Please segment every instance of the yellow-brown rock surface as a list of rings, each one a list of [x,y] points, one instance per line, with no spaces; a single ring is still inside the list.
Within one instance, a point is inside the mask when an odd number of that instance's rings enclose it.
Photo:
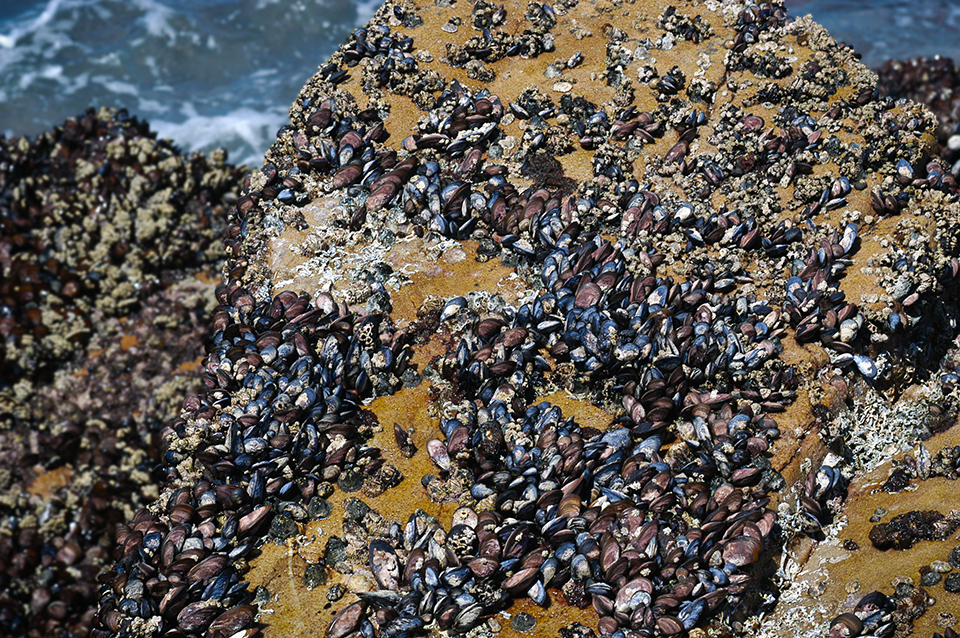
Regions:
[[[454,418],[468,431],[499,400],[515,417],[501,435],[520,449],[552,449],[543,432],[523,430],[524,411],[546,400],[576,422],[568,445],[584,445],[585,465],[569,464],[563,495],[588,485],[574,511],[604,555],[630,551],[634,521],[660,524],[659,549],[638,549],[627,572],[652,587],[652,599],[612,612],[616,592],[626,587],[605,557],[588,580],[593,592],[572,575],[547,583],[548,604],[535,606],[519,571],[552,556],[550,533],[501,576],[514,602],[484,607],[476,623],[443,618],[444,604],[420,616],[428,633],[454,626],[477,635],[515,635],[510,619],[522,611],[538,621],[528,634],[553,635],[572,623],[645,635],[826,635],[830,621],[875,588],[922,613],[923,593],[890,585],[896,575],[919,581],[919,568],[951,544],[879,551],[867,540],[873,508],[954,510],[948,479],[929,479],[907,495],[871,495],[889,462],[956,419],[952,351],[956,334],[957,185],[932,158],[931,115],[919,105],[878,100],[872,74],[810,19],[787,20],[781,6],[714,2],[488,2],[402,0],[388,3],[306,83],[262,168],[249,177],[227,240],[228,264],[213,352],[205,364],[208,394],[187,400],[182,418],[167,428],[169,489],[138,523],[144,531],[210,520],[208,553],[228,552],[239,540],[215,546],[226,520],[243,516],[262,548],[232,563],[257,596],[259,619],[267,636],[343,635],[360,628],[356,594],[379,589],[419,590],[403,567],[413,554],[402,530],[417,509],[437,519],[440,552],[458,516],[499,510],[501,532],[529,514],[518,492],[508,499],[470,489],[508,466],[509,446],[491,454],[471,429],[469,446],[449,447],[440,425]],[[324,462],[312,473],[265,459],[266,494],[246,461],[293,456],[288,447],[318,419],[297,393],[256,406],[255,372],[270,366],[283,393],[298,355],[322,367],[345,361],[337,378],[361,404],[331,428]],[[665,466],[671,487],[642,500],[622,457],[606,484],[592,482],[629,428],[623,456]],[[222,515],[200,514],[199,495],[221,479],[259,497],[234,498]],[[400,558],[399,585],[374,576],[369,557],[373,542],[389,544]],[[940,589],[915,628],[928,633],[960,596]],[[200,605],[155,621],[159,630],[210,625]],[[563,329],[526,317],[554,293]],[[385,633],[398,612],[370,603],[369,627]],[[883,620],[908,633],[914,618],[902,609]],[[626,453],[656,431],[663,450]],[[543,265],[583,245],[590,246],[553,271]],[[441,571],[459,564],[447,551],[431,555]],[[405,431],[417,452],[404,455],[393,424]],[[321,516],[306,508],[320,493],[331,508]],[[272,365],[282,344],[289,344],[287,369]],[[234,441],[248,431],[246,459]],[[847,539],[861,549],[840,551]]]

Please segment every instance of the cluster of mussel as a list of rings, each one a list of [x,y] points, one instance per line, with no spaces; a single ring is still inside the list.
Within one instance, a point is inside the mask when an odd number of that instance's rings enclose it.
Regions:
[[[207,298],[202,280],[214,276],[219,255],[214,247],[240,181],[240,170],[225,163],[223,153],[182,155],[170,142],[158,140],[148,124],[122,111],[90,109],[32,138],[0,136],[0,447],[3,462],[0,489],[0,636],[87,636],[96,610],[98,575],[111,561],[114,528],[128,513],[153,498],[151,470],[159,459],[159,429],[179,408],[181,392],[197,386],[191,367],[207,333]]]
[[[840,614],[831,622],[828,634],[829,638],[888,638],[894,635],[896,627],[892,617],[897,607],[890,598],[878,591],[874,591],[862,597],[855,607],[854,611]]]
[[[154,510],[140,510],[131,522],[118,528],[115,566],[102,580],[99,611],[93,635],[133,634],[146,629],[161,635],[195,635],[226,636],[254,634],[252,597],[236,566],[257,546],[258,534],[282,517],[305,522],[309,511],[301,504],[310,502],[322,481],[361,482],[375,476],[385,467],[377,449],[360,445],[358,403],[376,389],[394,391],[408,355],[403,336],[379,316],[355,317],[326,294],[312,304],[309,297],[286,292],[258,305],[244,288],[221,286],[216,293],[221,305],[213,320],[216,331],[203,376],[205,393],[185,399],[183,414],[165,429],[164,471],[169,484],[183,486],[166,492]]]
[[[387,539],[374,540],[369,547],[370,568],[381,590],[359,593],[361,601],[342,610],[330,625],[328,636],[344,636],[369,624],[368,610],[375,610],[381,636],[407,636],[433,623],[442,630],[466,631],[517,598],[528,597],[543,607],[549,604],[548,589],[559,589],[568,605],[593,608],[600,617],[598,630],[605,635],[677,635],[692,628],[723,603],[739,599],[750,585],[749,567],[759,559],[775,517],[757,491],[724,482],[718,489],[710,490],[716,467],[697,459],[671,465],[665,461],[659,435],[638,437],[625,426],[602,433],[581,428],[573,419],[564,419],[559,408],[543,402],[518,412],[498,398],[442,422],[446,443],[434,439],[426,446],[442,477],[464,469],[475,478],[470,492],[479,505],[458,509],[448,532],[416,513],[403,529],[396,525]]]
[[[529,236],[506,235],[503,246],[528,258],[548,249],[540,274],[544,291],[533,301],[506,315],[475,320],[449,363],[457,386],[483,407],[440,424],[446,441],[431,440],[426,448],[442,475],[468,470],[472,497],[490,510],[468,510],[439,544],[435,528],[371,545],[371,568],[384,590],[362,594],[362,601],[343,610],[330,627],[331,635],[344,635],[366,625],[365,609],[375,606],[383,635],[402,635],[436,619],[441,628],[465,629],[512,598],[525,596],[546,605],[549,587],[559,589],[568,603],[595,608],[603,633],[678,634],[695,626],[712,609],[743,594],[751,578],[745,569],[760,557],[774,517],[765,507],[762,455],[779,432],[766,411],[779,411],[792,400],[795,383],[791,369],[759,370],[779,352],[780,312],[754,299],[733,296],[734,278],[709,276],[677,284],[666,278],[633,276],[626,268],[627,254],[654,272],[663,257],[594,238],[560,218],[576,206],[540,191],[523,195]],[[552,368],[543,355],[547,351],[556,360],[569,361],[592,382],[614,379],[627,410],[620,427],[605,433],[584,430],[549,404],[529,405],[542,375]],[[679,416],[683,447],[661,450],[667,426]],[[453,320],[469,306],[466,298],[456,297],[441,310],[441,319]],[[696,386],[721,381],[731,392],[698,391]]]
[[[114,530],[131,512],[155,498],[153,470],[161,459],[160,428],[179,411],[183,393],[198,390],[199,381],[192,365],[208,331],[209,314],[203,312],[205,299],[195,301],[201,309],[182,306],[185,290],[158,293],[146,299],[147,310],[99,323],[94,343],[103,350],[59,369],[51,382],[32,386],[34,394],[11,407],[9,390],[0,390],[4,423],[0,437],[6,475],[3,486],[6,498],[0,510],[0,637],[87,636],[99,598],[97,576],[113,562]],[[147,348],[122,342],[132,336]]]
[[[456,139],[436,131],[404,140],[409,152],[435,147],[438,155],[465,156],[453,174],[443,174],[437,161],[429,159],[414,170],[416,159],[404,160],[406,174],[417,173],[406,185],[395,171],[376,192],[374,208],[388,204],[397,192],[403,191],[403,208],[411,220],[421,224],[429,217],[429,228],[451,237],[464,237],[481,220],[502,237],[501,245],[535,261],[543,261],[562,230],[577,219],[591,230],[601,230],[621,209],[620,230],[628,236],[666,236],[681,232],[687,254],[699,248],[735,248],[760,251],[768,260],[789,256],[790,275],[780,310],[802,344],[814,340],[836,352],[835,363],[841,366],[854,365],[866,378],[875,379],[881,370],[869,355],[871,333],[898,335],[917,321],[907,311],[921,297],[915,286],[896,294],[897,306],[879,320],[871,316],[869,330],[856,304],[846,300],[838,284],[860,243],[858,224],[849,222],[834,230],[820,228],[810,219],[821,210],[832,210],[845,206],[852,187],[849,179],[841,175],[805,209],[806,223],[779,222],[768,230],[756,217],[735,209],[698,215],[694,204],[676,202],[672,210],[635,180],[624,180],[616,165],[597,170],[598,176],[616,178],[615,199],[588,195],[569,198],[541,188],[518,192],[509,182],[507,168],[496,164],[483,166],[480,161],[483,145],[497,133],[496,122],[501,112],[499,101],[484,90],[472,97],[458,86],[441,94],[438,104],[456,104],[447,117],[433,113],[425,128],[462,131]],[[610,124],[602,111],[588,104],[562,108],[583,116],[572,125],[586,148],[607,137],[614,141],[662,134],[662,126],[647,114],[626,109]],[[776,137],[761,132],[764,122],[754,115],[742,117],[742,130],[758,132],[763,150],[754,161],[767,165],[783,154],[807,150],[820,144],[821,133],[810,118],[798,117]],[[727,177],[717,164],[705,158],[686,158],[688,144],[704,119],[695,112],[684,118],[678,130],[680,141],[668,152],[665,161],[678,161],[682,172],[698,171],[709,186],[716,187]],[[510,108],[531,117],[551,116],[555,111],[551,104],[529,116],[530,104],[510,104]],[[897,174],[909,175],[908,184],[918,185],[908,162],[899,160]],[[737,272],[717,280],[732,284],[750,281]],[[928,265],[907,265],[909,279],[918,280],[914,270],[926,270]],[[943,175],[930,166],[924,180]],[[790,164],[796,174],[803,174],[802,161]],[[949,265],[939,279],[949,286]],[[817,237],[819,244],[797,253]]]
[[[550,3],[533,1],[527,4],[524,16],[529,25],[521,31],[506,27],[507,13],[504,5],[486,0],[478,0],[471,9],[471,26],[480,33],[467,39],[463,46],[448,45],[446,50],[449,63],[454,67],[477,67],[496,62],[506,57],[536,58],[543,53],[555,51],[553,30],[557,24],[557,12]]]
[[[878,89],[882,95],[898,99],[903,98],[922,103],[936,115],[939,124],[935,132],[942,160],[955,176],[960,168],[957,163],[960,159],[960,100],[957,89],[960,84],[960,70],[952,59],[939,56],[930,58],[919,58],[907,60],[890,60],[875,70],[878,76]]]
[[[791,276],[786,280],[784,310],[798,343],[818,342],[839,354],[832,359],[836,365],[845,366],[854,364],[867,379],[878,377],[878,366],[869,356],[855,351],[864,339],[857,342],[864,320],[855,303],[848,302],[839,284],[846,267],[852,263],[849,258],[859,247],[858,227],[855,223],[846,223],[842,231],[834,230],[821,239],[820,246],[808,248],[805,260],[795,259],[791,264]],[[905,317],[892,311],[885,322],[889,332],[899,332],[906,328]],[[814,233],[821,230],[808,220],[808,224]]]
[[[689,40],[697,44],[709,38],[713,33],[712,27],[697,14],[693,19],[681,13],[673,6],[668,6],[657,20],[657,27],[673,34],[679,38]]]
[[[571,233],[561,232],[541,271],[545,292],[505,317],[490,317],[474,322],[449,363],[457,386],[483,407],[441,422],[445,441],[431,440],[426,448],[443,475],[466,469],[471,479],[470,496],[489,507],[474,524],[459,524],[446,535],[448,545],[428,550],[435,531],[418,537],[421,544],[396,543],[397,558],[387,562],[404,578],[377,576],[385,591],[362,596],[363,602],[333,621],[332,634],[355,630],[364,619],[357,609],[369,605],[391,609],[384,632],[419,626],[425,609],[444,626],[460,630],[509,599],[524,596],[546,605],[550,588],[559,589],[568,603],[593,607],[601,618],[599,629],[606,634],[675,635],[693,627],[723,602],[736,600],[749,586],[749,566],[759,559],[774,519],[766,504],[762,455],[779,432],[765,410],[778,411],[792,400],[795,382],[789,367],[757,374],[760,363],[777,354],[778,313],[761,303],[715,291],[712,277],[678,284],[657,277],[635,278],[624,270],[623,247]],[[604,433],[584,430],[548,404],[531,405],[539,377],[551,367],[541,353],[547,350],[554,359],[569,361],[596,386],[612,379],[628,410],[619,427]],[[469,306],[465,298],[453,298],[442,310],[441,319],[453,320]],[[677,419],[682,446],[662,450],[667,425]],[[699,390],[709,382],[729,385],[730,392]],[[370,557],[375,576],[384,563]],[[733,282],[720,282],[720,291],[732,290]],[[644,254],[651,263],[659,256]]]
[[[789,20],[786,9],[783,5],[769,2],[749,3],[738,15],[736,26],[736,35],[733,42],[732,50],[738,53],[742,52],[751,44],[758,42],[761,34],[768,31],[782,27]]]

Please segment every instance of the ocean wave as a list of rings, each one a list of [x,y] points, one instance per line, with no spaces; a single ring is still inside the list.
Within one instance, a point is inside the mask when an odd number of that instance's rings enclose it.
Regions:
[[[256,110],[248,107],[241,107],[224,114],[214,115],[200,115],[191,103],[184,104],[180,114],[186,119],[168,120],[155,117],[150,119],[151,125],[160,138],[171,138],[184,152],[201,151],[207,152],[220,147],[228,149],[230,161],[252,167],[260,165],[264,151],[276,137],[277,130],[287,121],[287,109],[278,107],[265,111]]]
[[[791,14],[799,16],[810,14],[838,40],[850,44],[860,53],[865,64],[874,68],[887,60],[939,55],[960,61],[960,39],[954,37],[960,24],[960,7],[957,3],[928,0],[878,0],[871,2],[860,0],[787,0],[786,4]]]
[[[366,22],[379,6],[379,0],[302,0],[292,3],[269,0],[50,0],[29,10],[5,14],[0,8],[0,120],[8,133],[32,135],[92,105],[123,108],[150,121],[184,149],[195,150],[226,146],[233,159],[254,164],[272,141],[302,83],[355,27]]]
[[[47,26],[56,14],[60,7],[62,0],[49,0],[41,12],[37,17],[33,18],[27,23],[14,25],[13,29],[7,33],[0,35],[0,47],[8,49],[15,47],[18,41],[24,36],[38,31]]]

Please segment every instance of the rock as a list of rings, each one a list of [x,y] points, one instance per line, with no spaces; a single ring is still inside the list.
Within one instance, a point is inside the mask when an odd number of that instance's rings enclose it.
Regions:
[[[115,539],[129,532],[120,523],[155,500],[160,490],[153,470],[161,461],[158,432],[179,410],[184,396],[201,391],[197,372],[214,302],[212,295],[223,259],[219,247],[225,231],[226,209],[235,202],[242,175],[221,153],[183,155],[169,142],[158,140],[148,124],[122,111],[91,109],[33,138],[0,137],[0,427],[2,516],[0,540],[0,635],[89,635],[99,587],[96,576],[112,563]],[[142,598],[143,580],[131,580],[130,594]]]
[[[365,592],[319,614],[334,635],[359,632],[469,631],[506,605],[523,606],[546,636],[581,620],[605,634],[625,629],[673,635],[705,627],[728,633],[752,612],[749,601],[781,594],[754,578],[754,565],[804,555],[793,545],[778,547],[771,530],[816,550],[818,538],[836,535],[846,487],[893,454],[953,422],[958,407],[933,374],[917,376],[915,391],[900,387],[917,370],[950,370],[960,268],[953,243],[960,217],[954,178],[935,160],[931,115],[920,106],[880,99],[873,75],[812,20],[789,20],[780,5],[656,3],[637,6],[596,0],[552,6],[540,3],[422,3],[390,1],[307,81],[262,168],[249,175],[225,236],[228,261],[203,376],[204,393],[189,398],[165,432],[164,493],[138,525],[176,535],[178,519],[202,520],[194,504],[200,486],[230,493],[207,512],[218,521],[259,521],[216,542],[244,568],[250,546],[260,546],[273,500],[309,500],[322,482],[364,493],[372,510],[361,519],[333,515],[287,547],[264,544],[244,577],[252,582],[294,569],[291,551],[321,553],[345,591]],[[825,605],[775,605],[757,633],[797,635],[823,627]],[[470,575],[480,580],[475,595],[420,613],[421,593]],[[475,537],[446,533],[440,504],[456,502],[477,514]],[[861,622],[893,622],[891,600],[875,591],[853,612]],[[119,582],[135,567],[140,539],[131,531],[106,582]],[[280,595],[270,621],[278,628],[312,598],[298,589]],[[104,588],[97,623],[105,634],[115,613],[137,612]],[[185,551],[214,551],[183,543],[152,559],[155,570],[172,570]],[[397,423],[421,451],[406,459],[389,424]],[[923,611],[918,589],[901,582],[893,596]],[[366,489],[389,465],[407,480]],[[407,595],[406,615],[369,611]],[[679,602],[655,616],[641,611],[663,596]],[[692,572],[713,574],[710,593],[682,576]],[[547,66],[571,58],[560,83],[544,75]],[[407,388],[401,379],[415,365],[425,382]],[[913,292],[898,301],[891,293],[902,276]],[[390,268],[375,287],[367,274],[381,262]],[[390,588],[363,578],[387,571]],[[549,592],[546,575],[568,575]],[[457,297],[465,301],[455,314],[442,311]],[[895,618],[905,632],[915,614]],[[244,601],[230,589],[223,605]],[[196,604],[191,590],[175,603]],[[648,566],[634,575],[634,557]]]
[[[882,94],[895,99],[905,98],[924,103],[938,119],[935,132],[941,156],[946,165],[955,164],[960,158],[960,137],[957,133],[960,122],[958,117],[960,70],[952,59],[937,56],[933,58],[919,58],[907,60],[892,60],[885,63],[877,70],[879,77],[878,88]]]

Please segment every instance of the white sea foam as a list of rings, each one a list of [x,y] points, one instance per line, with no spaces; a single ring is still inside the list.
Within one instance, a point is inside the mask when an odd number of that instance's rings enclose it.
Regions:
[[[262,152],[275,138],[277,130],[287,121],[287,109],[278,107],[264,110],[241,107],[223,115],[201,115],[190,102],[182,107],[183,120],[151,118],[151,125],[161,138],[170,138],[183,150],[188,152],[198,150],[208,151],[218,147],[224,147],[238,149],[230,159],[236,163],[244,163],[252,166],[259,165],[262,160]]]
[[[0,46],[7,48],[13,48],[22,37],[30,33],[37,32],[46,26],[53,19],[60,7],[62,0],[49,0],[40,15],[38,16],[28,24],[14,27],[12,31],[6,34],[0,34]]]
[[[160,135],[172,138],[184,151],[209,150],[222,145],[230,150],[232,161],[259,165],[263,153],[287,119],[287,110],[299,87],[353,28],[368,22],[383,0],[272,0],[35,0],[33,6],[0,21],[0,128],[30,136],[90,106],[124,107],[151,122]]]
[[[25,90],[30,87],[37,75],[37,72],[25,72],[19,79],[19,90]]]
[[[138,113],[146,117],[149,117],[153,115],[167,113],[170,109],[170,105],[157,100],[142,97],[138,97]]]
[[[173,10],[154,0],[134,0],[133,4],[144,13],[137,21],[145,27],[148,34],[154,37],[167,38],[171,44],[175,43],[178,35],[177,31],[171,24],[171,18],[175,15]]]
[[[382,0],[358,0],[356,3],[358,27],[359,26],[366,24],[373,16],[383,3]]]
[[[108,76],[98,75],[91,78],[93,82],[99,84],[109,91],[113,93],[124,95],[138,95],[139,91],[137,87],[131,83],[122,81]]]
[[[960,26],[960,7],[956,1],[914,0],[876,0],[869,2],[862,0],[787,0],[786,4],[792,15],[811,14],[816,21],[824,25],[834,37],[854,46],[868,66],[878,66],[888,59],[901,59],[922,56],[942,55],[956,59],[960,58],[960,40],[954,35]]]
[[[9,29],[6,33],[0,33],[0,74],[12,69],[18,77],[23,73],[36,72],[39,64],[48,64],[64,49],[72,45],[73,41],[68,33],[76,22],[63,14],[71,8],[94,0],[49,0],[39,15],[33,17],[32,13],[10,20]]]

